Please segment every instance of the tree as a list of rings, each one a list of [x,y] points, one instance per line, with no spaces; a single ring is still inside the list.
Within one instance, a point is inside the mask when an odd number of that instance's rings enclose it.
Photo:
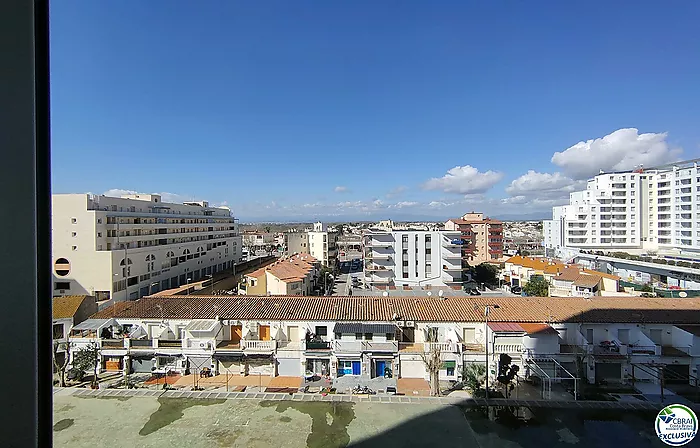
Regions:
[[[549,282],[541,276],[532,276],[522,289],[526,295],[536,297],[549,297]]]
[[[271,229],[271,228],[269,225],[264,227],[265,233],[270,233]]]
[[[515,379],[519,371],[519,366],[511,364],[513,359],[507,354],[501,354],[499,360],[497,381],[505,388],[505,398],[508,398],[510,393],[514,388],[513,380]]]
[[[469,391],[473,393],[481,389],[483,384],[485,383],[486,369],[485,364],[475,362],[464,364],[462,371],[462,381],[464,385]]]
[[[429,374],[430,392],[430,396],[440,396],[439,379],[439,371],[442,365],[441,352],[439,345],[435,344],[431,344],[431,342],[437,342],[437,328],[429,328],[428,333],[427,342],[430,348],[428,352],[422,351],[421,356],[422,360]]]
[[[59,375],[59,387],[66,387],[66,382],[65,378],[66,370],[69,364],[70,360],[70,350],[71,344],[68,338],[65,343],[60,343],[57,341],[53,341],[53,360],[54,366]],[[64,356],[62,362],[58,356],[59,350],[63,350]]]
[[[472,268],[472,273],[473,281],[479,284],[493,285],[497,285],[497,276],[499,271],[497,267],[493,265],[486,263],[482,263]]]
[[[653,289],[649,283],[645,283],[640,289],[641,292],[645,292],[649,293],[653,292]]]
[[[100,354],[100,349],[97,343],[93,342],[79,349],[74,353],[72,362],[73,368],[81,372],[92,370],[93,374],[91,386],[96,388],[98,383],[97,378],[97,374],[100,362],[101,355]]]

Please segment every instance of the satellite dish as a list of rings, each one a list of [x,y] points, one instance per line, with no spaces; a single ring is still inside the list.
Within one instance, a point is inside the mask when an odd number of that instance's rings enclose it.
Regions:
[[[687,296],[687,293],[683,291],[679,292],[679,297],[684,298],[688,297]]]
[[[444,291],[443,290],[439,290],[438,294],[441,298],[444,294]]]
[[[427,294],[429,297],[432,296],[432,292],[430,291],[428,291]]]
[[[381,294],[385,297],[387,297],[389,295],[388,292],[386,292],[386,291]]]

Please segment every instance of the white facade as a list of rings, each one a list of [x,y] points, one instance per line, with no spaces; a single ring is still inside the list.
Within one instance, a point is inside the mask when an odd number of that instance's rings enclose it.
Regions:
[[[446,285],[462,284],[463,275],[461,261],[461,235],[459,231],[367,231],[363,238],[365,263],[364,274],[366,283],[374,286],[387,285],[405,286]]]
[[[326,224],[317,221],[314,225],[313,230],[307,232],[308,242],[308,253],[321,262],[325,266],[334,266],[337,258],[337,247],[336,243],[337,239],[337,233],[333,232],[329,232]]]
[[[82,194],[58,194],[52,196],[52,222],[53,232],[52,253],[54,265],[54,295],[88,294],[96,296],[98,300],[114,299],[119,300],[133,299],[162,290],[203,279],[209,275],[229,269],[240,260],[242,246],[237,223],[227,208],[209,207],[206,202],[181,204],[162,203],[159,195],[130,195],[120,198]]]
[[[544,240],[548,255],[560,255],[568,249],[584,249],[619,250],[632,249],[655,250],[675,250],[688,253],[700,253],[700,180],[700,169],[695,161],[679,163],[669,168],[612,173],[602,173],[587,181],[587,190],[571,193],[569,205],[553,207],[553,220],[544,221]]]

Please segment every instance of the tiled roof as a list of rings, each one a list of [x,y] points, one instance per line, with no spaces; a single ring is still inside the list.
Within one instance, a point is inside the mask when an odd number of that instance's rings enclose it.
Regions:
[[[590,288],[594,287],[599,284],[603,277],[597,275],[581,274],[573,281],[574,285],[586,288]]]
[[[125,303],[115,310],[111,307],[97,313],[94,318],[108,318],[113,316],[125,318],[161,318],[161,311],[166,318],[190,319],[194,318],[209,319],[218,316],[225,319],[355,321],[375,322],[392,321],[396,312],[400,319],[429,322],[484,322],[483,309],[484,299],[480,297],[450,297],[441,299],[433,297],[326,297],[278,296],[266,297],[243,296],[173,296],[169,297],[151,297]],[[675,299],[671,298],[599,297],[588,299],[577,297],[552,298],[546,297],[489,297],[489,303],[501,306],[490,311],[489,322],[507,322],[536,323],[551,322],[636,323],[640,322],[654,323],[695,324],[700,321],[700,298]]]
[[[85,299],[89,297],[93,300],[95,299],[90,296],[86,295],[73,295],[69,296],[61,296],[53,298],[53,319],[69,318],[73,317]]]
[[[537,334],[557,334],[558,332],[548,324],[534,323],[521,323],[519,324],[528,335]]]

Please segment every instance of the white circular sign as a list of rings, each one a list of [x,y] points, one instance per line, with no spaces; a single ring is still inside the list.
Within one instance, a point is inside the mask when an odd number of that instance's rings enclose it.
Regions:
[[[698,424],[697,417],[693,410],[686,406],[678,404],[673,404],[666,407],[660,411],[656,418],[655,427],[656,432],[661,441],[671,446],[681,446],[686,444],[693,440],[697,434]]]
[[[679,292],[679,297],[684,298],[688,297],[687,296],[687,293],[683,291]]]

